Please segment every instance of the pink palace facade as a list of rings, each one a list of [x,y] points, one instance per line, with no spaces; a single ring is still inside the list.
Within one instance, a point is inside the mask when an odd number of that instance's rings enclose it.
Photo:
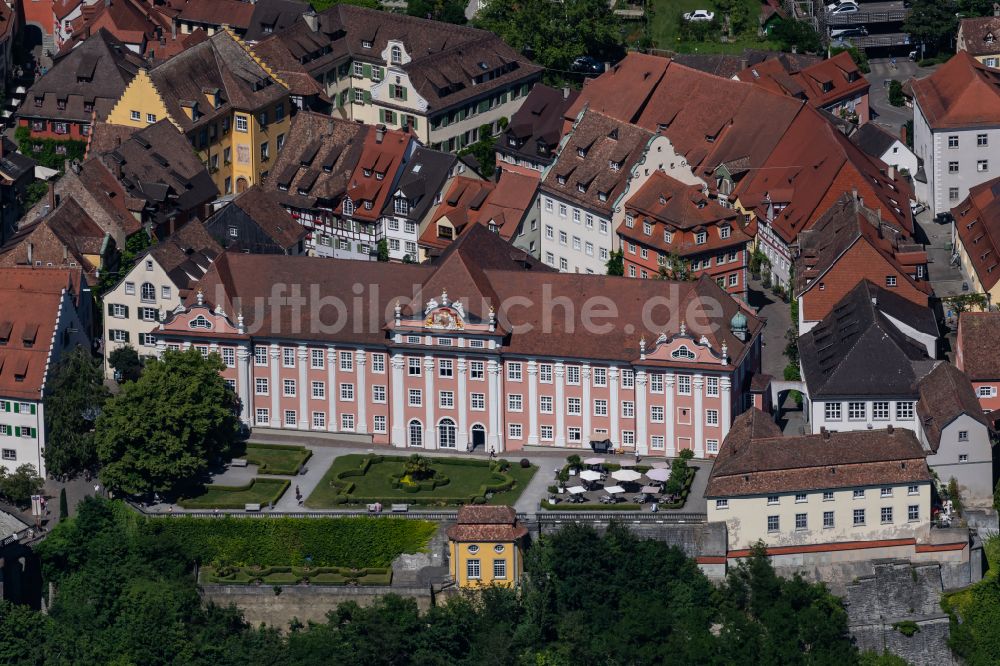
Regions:
[[[409,449],[492,449],[499,453],[529,446],[589,449],[591,440],[611,440],[613,446],[645,455],[675,456],[681,449],[692,449],[698,458],[715,455],[734,418],[749,404],[749,381],[759,367],[762,323],[709,279],[680,283],[553,272],[484,229],[463,234],[433,265],[410,265],[277,255],[224,254],[202,280],[193,301],[167,318],[156,333],[158,351],[193,347],[222,357],[225,378],[241,400],[243,421],[253,427],[370,435],[374,443]],[[277,283],[313,302],[296,310],[267,301]],[[589,299],[615,311],[588,328],[583,304]],[[644,312],[657,297],[664,300],[655,317],[665,322],[661,327],[642,327]],[[322,300],[326,305],[318,313],[311,305]],[[330,303],[338,298],[348,314]]]

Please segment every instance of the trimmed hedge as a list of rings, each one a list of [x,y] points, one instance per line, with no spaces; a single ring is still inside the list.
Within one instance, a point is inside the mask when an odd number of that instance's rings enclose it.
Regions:
[[[248,462],[258,466],[258,473],[277,475],[296,475],[312,455],[311,450],[305,447],[250,442],[246,446],[246,452],[245,456]],[[269,460],[255,455],[254,450],[274,451],[286,454],[284,460]]]
[[[168,519],[137,517],[135,527],[157,543],[175,543],[194,560],[206,565],[240,567],[252,566],[305,566],[307,556],[316,567],[344,566],[353,568],[388,567],[399,554],[422,552],[437,529],[436,523],[426,521],[367,517],[294,519],[290,518],[203,518],[177,515]]]
[[[225,566],[217,568],[208,566],[201,569],[201,579],[204,583],[230,585],[246,585],[255,584],[278,585],[312,584],[321,585],[346,585],[350,584],[387,586],[391,584],[392,571],[389,567],[352,569],[348,567],[310,567],[276,566],[260,568],[252,567],[231,567]]]
[[[277,502],[290,485],[289,479],[281,479],[263,478],[257,477],[247,484],[242,486],[207,486],[204,494],[198,497],[182,499],[178,501],[179,505],[187,509],[243,509],[247,503],[258,503],[264,506],[270,502]]]

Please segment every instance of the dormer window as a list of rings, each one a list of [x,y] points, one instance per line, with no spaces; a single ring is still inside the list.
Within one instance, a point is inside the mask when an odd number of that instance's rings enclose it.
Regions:
[[[609,167],[611,170],[616,172],[620,170],[621,166],[619,162],[611,160],[609,160]]]
[[[585,158],[587,153],[586,149],[582,147],[578,147],[577,150],[577,155],[582,158]]]
[[[567,177],[561,175],[557,176],[557,180],[558,184],[563,185],[567,184],[566,183],[566,178]]]
[[[364,169],[363,172],[364,177],[369,178],[372,174],[372,170],[370,169]]]
[[[372,42],[369,40],[362,40],[361,44],[363,49],[371,49],[372,47]]]
[[[707,239],[707,233],[703,231],[695,233],[695,240],[696,244],[702,244],[706,243]]]
[[[348,216],[353,215],[355,207],[353,203],[350,199],[345,199],[343,203],[343,213]]]
[[[625,217],[625,223],[628,228],[633,228],[635,219],[633,213],[627,213]]]
[[[608,194],[605,192],[598,192],[598,197],[601,202],[606,202],[608,198]]]
[[[696,356],[694,352],[689,349],[686,345],[683,345],[671,353],[672,358],[676,359],[695,360]]]
[[[35,96],[34,101],[34,106],[39,107],[43,106],[44,96]]]
[[[390,55],[390,59],[391,63],[396,65],[401,64],[402,60],[402,51],[400,47],[395,45],[391,48]]]
[[[65,99],[57,99],[57,108],[61,110],[65,109],[67,104],[67,100]]]
[[[719,228],[719,232],[720,238],[724,239],[728,239],[731,233],[731,229],[728,225],[724,225]]]
[[[670,231],[666,231],[665,229],[664,234],[664,242],[668,244],[672,243],[672,232]]]
[[[586,193],[586,187],[583,183],[578,183],[577,186],[577,190],[582,193]]]
[[[828,81],[824,81],[822,85],[822,89],[824,93],[829,92],[833,90],[833,83]]]
[[[993,33],[987,33],[987,34],[984,39],[985,43],[990,44],[994,43],[994,37]]]
[[[652,235],[652,231],[653,229],[652,225],[649,221],[645,221],[643,224],[643,228],[644,234],[648,236]]]
[[[364,203],[364,207],[366,210],[370,210],[373,208],[373,204],[371,200],[366,200]]]
[[[375,174],[376,180],[380,181],[384,179],[386,173],[382,172],[376,172]]]

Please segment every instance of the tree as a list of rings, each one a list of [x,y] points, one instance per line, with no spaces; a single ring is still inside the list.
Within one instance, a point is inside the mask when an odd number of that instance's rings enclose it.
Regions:
[[[657,279],[676,281],[690,281],[695,279],[694,273],[691,269],[690,262],[680,256],[675,252],[671,252],[660,265],[658,269]]]
[[[129,381],[135,381],[140,376],[142,369],[142,362],[136,350],[130,344],[117,348],[110,353],[109,358],[109,364],[115,370],[120,382]]]
[[[20,507],[30,506],[32,496],[40,492],[45,481],[38,476],[36,468],[31,464],[22,464],[12,473],[7,472],[6,468],[0,468],[0,493],[12,503]]]
[[[53,476],[72,476],[96,466],[97,458],[93,432],[95,422],[107,398],[107,390],[104,385],[100,362],[81,346],[62,356],[55,369],[44,401],[47,442],[44,455],[47,472]]]
[[[820,36],[810,23],[793,19],[784,19],[777,23],[771,33],[772,38],[780,44],[783,51],[792,51],[812,53],[818,53],[823,50]]]
[[[621,249],[611,252],[608,260],[606,263],[607,275],[612,276],[624,276],[624,255]]]
[[[496,168],[495,163],[495,148],[496,140],[492,133],[492,127],[488,124],[482,124],[479,129],[479,140],[463,149],[458,152],[458,156],[472,156],[478,164],[478,171],[484,177],[489,178],[493,176]]]
[[[66,489],[67,488],[63,487],[60,489],[59,504],[59,522],[64,521],[69,515],[68,503]]]
[[[913,0],[911,11],[901,27],[901,31],[910,35],[912,42],[916,44],[922,44],[930,49],[931,55],[948,46],[949,42],[956,32],[958,21],[955,15],[956,11],[955,3],[951,0]]]
[[[51,630],[51,621],[49,617],[24,606],[18,605],[6,600],[0,600],[0,663],[41,666],[46,662],[44,645],[47,635]]]
[[[905,104],[905,100],[902,87],[902,83],[900,81],[893,79],[890,83],[888,94],[888,101],[892,106],[901,107]]]
[[[678,456],[672,461],[670,475],[664,486],[667,493],[672,494],[677,494],[682,491],[686,482],[688,474],[688,468],[687,461],[691,457]]]
[[[417,454],[413,454],[404,464],[404,474],[412,480],[417,481],[429,478],[434,475],[434,471],[429,462],[426,458]]]
[[[477,27],[496,33],[515,50],[524,53],[543,66],[557,70],[569,70],[573,60],[580,55],[589,55],[602,61],[617,61],[623,54],[624,38],[620,20],[605,0],[567,0],[557,3],[546,0],[520,0],[516,2],[490,2],[478,12],[474,22]]]
[[[376,253],[377,261],[382,262],[389,262],[390,257],[387,239],[384,238],[378,241]]]
[[[406,12],[411,16],[430,19],[455,24],[467,24],[467,19],[465,13],[467,3],[460,0],[408,0]]]
[[[106,270],[102,271],[98,281],[98,294],[102,295],[115,286],[135,264],[138,257],[156,241],[143,228],[126,238],[125,247],[119,249],[119,260],[117,270]]]
[[[225,368],[216,354],[205,357],[195,348],[184,351],[166,351],[162,359],[151,360],[137,381],[124,384],[121,393],[109,400],[97,421],[95,435],[99,459],[104,467],[100,475],[106,486],[135,496],[155,492],[172,494],[199,483],[210,463],[228,451],[236,438],[239,426],[237,397],[218,374]]]

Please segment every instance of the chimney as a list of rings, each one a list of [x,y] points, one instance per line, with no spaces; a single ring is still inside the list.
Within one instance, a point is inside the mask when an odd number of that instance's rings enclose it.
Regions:
[[[904,144],[905,145],[907,141],[907,129],[906,125],[902,125],[900,129],[900,139]]]
[[[894,432],[894,427],[891,423],[887,425],[887,434],[892,435]]]
[[[27,259],[29,265],[33,265],[33,242],[29,241],[27,244]]]
[[[895,165],[889,165],[887,169],[887,177],[891,180],[895,180],[896,171],[895,169]]]
[[[570,89],[568,86],[564,87],[563,88],[563,98],[567,100],[570,94]]]
[[[54,185],[53,181],[48,181],[48,191],[49,211],[50,213],[55,210],[56,204],[56,198],[54,189]]]
[[[176,40],[177,36],[177,23],[176,19],[174,19],[171,24],[171,29],[172,39]]]
[[[318,14],[313,10],[311,9],[307,11],[302,13],[302,17],[307,24],[311,31],[316,32],[318,31]]]
[[[380,145],[383,141],[386,133],[386,125],[380,124],[376,126],[376,143]]]

